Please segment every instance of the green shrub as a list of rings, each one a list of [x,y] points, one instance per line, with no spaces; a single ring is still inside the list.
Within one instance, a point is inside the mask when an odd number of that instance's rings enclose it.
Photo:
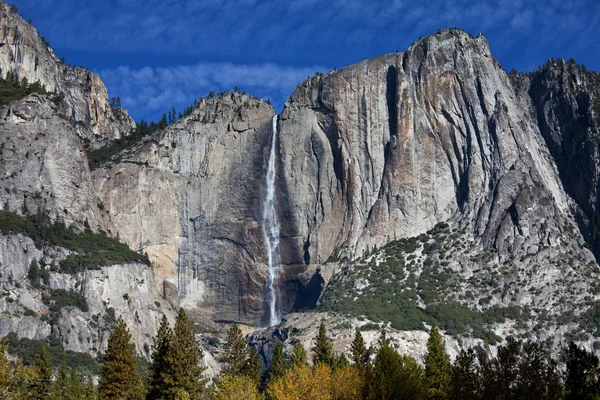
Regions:
[[[74,307],[78,308],[84,312],[90,311],[88,305],[84,297],[80,294],[76,292],[72,291],[68,291],[61,289],[51,290],[51,299],[53,303],[50,307],[50,312],[59,312],[62,308],[67,307]]]
[[[82,373],[96,375],[99,373],[99,366],[96,360],[89,354],[70,351],[65,351],[59,338],[54,336],[50,336],[44,340],[33,340],[25,338],[18,338],[14,332],[10,332],[5,338],[8,344],[8,351],[12,356],[19,357],[25,365],[32,365],[35,359],[36,354],[43,343],[47,343],[52,363],[57,368],[63,361],[68,365],[75,368]]]
[[[31,216],[23,217],[11,212],[0,210],[0,232],[5,235],[12,234],[22,234],[32,238],[38,248],[45,246],[57,246],[65,248],[77,253],[69,256],[59,263],[60,272],[73,274],[88,269],[99,269],[103,266],[131,263],[142,263],[150,265],[148,257],[135,252],[126,245],[115,238],[108,237],[104,232],[95,233],[88,229],[79,233],[68,227],[61,221],[52,222],[47,214],[41,213]],[[41,278],[47,282],[48,276],[48,270],[38,268],[37,273],[40,277],[35,276],[36,271],[30,271],[32,284]]]
[[[9,72],[6,79],[0,78],[0,105],[4,105],[14,101],[22,99],[33,93],[46,94],[48,93],[42,85],[38,82],[28,83],[26,79],[19,81],[18,77]],[[53,101],[60,95],[54,94]]]

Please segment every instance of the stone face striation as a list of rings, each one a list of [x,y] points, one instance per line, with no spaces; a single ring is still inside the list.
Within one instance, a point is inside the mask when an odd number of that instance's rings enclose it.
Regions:
[[[497,265],[510,266],[512,272],[504,280],[506,294],[490,293],[489,305],[547,308],[563,314],[570,307],[582,312],[590,301],[598,301],[595,291],[598,267],[590,247],[598,250],[598,102],[597,79],[567,63],[551,63],[529,76],[510,76],[493,57],[484,36],[473,37],[458,30],[444,30],[415,42],[406,52],[385,55],[306,80],[295,89],[278,118],[278,139],[271,149],[273,108],[266,102],[242,93],[227,93],[201,100],[189,115],[142,140],[105,165],[90,172],[85,152],[128,133],[134,125],[124,110],[111,108],[104,85],[94,73],[62,64],[37,34],[34,28],[0,4],[0,69],[65,94],[64,101],[55,104],[49,95],[33,95],[0,108],[0,209],[21,213],[44,211],[81,229],[86,219],[91,228],[117,236],[133,249],[148,254],[154,266],[113,266],[72,276],[52,274],[51,288],[79,291],[91,306],[88,314],[69,308],[52,328],[37,317],[24,317],[25,307],[44,314],[40,291],[26,284],[20,288],[13,283],[16,276],[22,281],[32,258],[42,259],[45,266],[65,255],[61,249],[37,249],[29,239],[16,235],[0,237],[0,282],[7,295],[0,298],[0,307],[5,312],[0,335],[16,330],[20,336],[40,338],[57,333],[73,350],[95,352],[105,344],[104,334],[88,322],[93,314],[102,319],[109,308],[128,316],[138,348],[148,343],[160,316],[182,306],[212,320],[264,326],[269,313],[266,306],[267,253],[261,224],[267,165],[271,150],[276,152],[277,217],[281,223],[279,299],[284,313],[315,306],[330,277],[353,274],[351,262],[397,239],[418,236],[444,221],[467,236],[471,248],[488,254],[484,263],[459,251],[444,262],[461,283],[462,293]],[[574,299],[572,304],[560,302],[565,295]],[[481,307],[476,297],[470,307]]]
[[[323,263],[338,249],[351,257],[395,239],[419,235],[442,221],[458,218],[467,223],[472,233],[483,238],[486,244],[503,248],[503,239],[521,240],[511,232],[501,232],[504,226],[517,230],[508,210],[512,206],[525,224],[533,221],[522,217],[528,207],[545,199],[550,203],[543,213],[550,217],[569,212],[569,201],[534,117],[517,95],[507,74],[494,59],[483,36],[475,38],[459,30],[445,30],[416,42],[407,52],[383,56],[305,81],[294,92],[281,115],[280,190],[284,199],[281,205],[282,220],[287,219],[282,239],[288,242],[284,255],[288,262],[306,262]],[[535,200],[523,199],[530,191]]]
[[[64,101],[60,104],[59,111],[62,115],[72,118],[77,124],[76,129],[79,136],[89,142],[88,145],[92,148],[98,147],[131,131],[136,126],[125,110],[120,108],[112,109],[108,97],[107,91],[101,79],[90,70],[80,67],[72,67],[61,62],[47,42],[41,40],[34,26],[28,23],[19,15],[10,11],[10,6],[3,2],[0,7],[0,69],[2,77],[6,77],[9,72],[21,79],[26,78],[29,83],[38,82],[48,91],[64,94]]]
[[[273,108],[265,102],[242,94],[223,94],[216,98],[201,100],[192,114],[170,125],[167,129],[148,138],[127,153],[118,164],[94,171],[94,179],[101,197],[121,238],[134,249],[147,252],[161,276],[177,286],[185,304],[191,307],[200,306],[217,319],[259,322],[263,314],[263,293],[266,274],[266,252],[260,224],[264,191],[264,172],[268,156]]]

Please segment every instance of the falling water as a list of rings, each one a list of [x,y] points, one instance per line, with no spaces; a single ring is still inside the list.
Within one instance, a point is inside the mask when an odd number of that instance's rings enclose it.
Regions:
[[[267,299],[269,310],[269,326],[277,325],[280,321],[277,303],[276,289],[279,276],[279,270],[278,253],[280,228],[276,213],[275,172],[275,148],[277,133],[277,115],[272,118],[272,136],[268,168],[266,176],[266,194],[264,202],[263,215],[263,231],[267,248],[268,262]]]

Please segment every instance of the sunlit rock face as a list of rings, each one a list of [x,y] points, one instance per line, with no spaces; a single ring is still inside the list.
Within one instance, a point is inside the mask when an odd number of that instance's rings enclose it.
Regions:
[[[38,291],[26,284],[19,288],[8,277],[24,279],[33,256],[49,262],[62,254],[60,249],[37,249],[27,237],[0,236],[0,283],[8,295],[0,299],[0,307],[5,312],[0,335],[12,330],[25,337],[42,338],[53,332],[75,351],[98,352],[106,337],[85,320],[113,309],[128,316],[138,348],[148,343],[162,314],[170,318],[180,305],[205,319],[261,326],[269,325],[267,246],[264,229],[268,159],[274,154],[275,217],[280,223],[278,306],[282,314],[314,307],[333,273],[353,275],[353,261],[397,239],[419,236],[443,221],[465,238],[470,250],[487,254],[476,259],[464,249],[447,251],[446,272],[456,278],[460,289],[446,295],[462,302],[460,295],[475,288],[471,280],[497,273],[496,266],[506,267],[501,292],[485,292],[487,305],[548,308],[557,314],[586,309],[588,300],[596,300],[597,264],[591,251],[598,248],[598,84],[569,63],[552,63],[530,76],[509,76],[491,55],[486,38],[446,29],[415,42],[406,52],[385,55],[303,81],[295,90],[276,119],[277,137],[272,144],[274,109],[267,102],[243,93],[227,93],[201,100],[187,116],[141,140],[98,169],[90,172],[86,152],[127,134],[135,124],[124,110],[111,108],[103,82],[89,70],[63,65],[32,27],[2,4],[0,10],[0,67],[4,77],[8,72],[64,94],[64,99],[34,94],[0,108],[0,209],[28,215],[42,210],[81,230],[85,224],[119,238],[136,251],[148,253],[153,266],[117,265],[73,276],[53,274],[52,288],[81,291],[93,309],[89,315],[70,308],[54,328],[23,311],[46,312]],[[476,295],[466,305],[482,308]],[[423,266],[425,255],[413,254]],[[138,308],[148,313],[136,318]],[[555,331],[565,334],[567,324]]]
[[[107,91],[101,79],[94,73],[86,68],[69,66],[61,62],[50,47],[39,37],[35,27],[23,20],[21,16],[11,12],[9,4],[1,3],[0,8],[0,68],[2,77],[6,77],[9,72],[21,79],[26,78],[29,83],[38,82],[48,91],[64,94],[65,98],[59,108],[59,113],[77,122],[76,128],[80,137],[86,139],[91,147],[98,147],[131,131],[136,126],[124,108],[111,109]]]
[[[567,198],[530,109],[520,101],[507,74],[491,55],[486,39],[481,36],[476,38],[457,30],[445,30],[416,42],[407,52],[382,56],[303,82],[289,99],[281,116],[280,185],[284,200],[281,205],[281,213],[291,221],[281,233],[288,244],[284,254],[289,260],[323,263],[337,250],[353,255],[402,237],[415,236],[428,230],[437,223],[457,216],[464,220],[474,234],[484,237],[490,245],[501,242],[508,235],[511,242],[519,239],[510,232],[502,232],[511,207],[523,207],[518,213],[522,219],[529,205],[545,200],[551,203],[545,213],[551,217],[568,209]],[[525,192],[532,192],[533,199],[524,200]]]

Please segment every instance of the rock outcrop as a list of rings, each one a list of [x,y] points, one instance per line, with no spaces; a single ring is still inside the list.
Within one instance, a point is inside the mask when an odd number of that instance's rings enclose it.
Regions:
[[[112,232],[108,216],[95,192],[84,147],[77,132],[76,124],[73,120],[62,115],[57,105],[53,103],[47,95],[33,94],[23,99],[0,108],[0,209],[13,212],[34,214],[38,212],[46,212],[53,218],[58,216],[69,225],[74,223],[81,226],[86,219],[93,229],[101,229]]]
[[[116,319],[121,316],[129,326],[137,351],[149,357],[149,350],[163,315],[167,315],[170,321],[174,321],[177,309],[173,309],[158,288],[153,268],[142,264],[115,265],[92,271],[87,271],[72,275],[57,273],[50,273],[47,287],[33,288],[28,277],[31,260],[39,261],[41,268],[47,269],[52,262],[57,263],[68,254],[64,249],[53,247],[38,248],[31,239],[22,235],[0,236],[0,288],[2,292],[0,299],[0,338],[13,331],[20,337],[31,339],[44,339],[51,334],[61,338],[65,349],[97,355],[106,350],[108,337]],[[56,321],[51,322],[41,316],[48,315],[50,293],[56,289],[80,294],[87,304],[87,311],[71,306],[60,309]]]
[[[226,93],[215,98],[201,100],[192,113],[142,142],[123,156],[121,162],[94,171],[96,186],[120,236],[131,248],[147,252],[163,278],[178,286],[183,306],[193,308],[199,306],[218,320],[240,321],[259,325],[265,311],[263,298],[266,275],[266,252],[260,224],[264,191],[264,174],[272,135],[271,120],[275,113],[272,107],[265,102],[244,94]]]
[[[483,36],[475,38],[459,30],[445,30],[416,42],[407,52],[377,57],[326,75],[309,79],[298,87],[281,114],[280,181],[282,217],[288,221],[282,234],[289,244],[283,251],[284,257],[293,262],[323,263],[338,249],[352,256],[402,237],[418,236],[440,222],[457,216],[466,223],[471,231],[492,246],[506,247],[498,235],[509,214],[507,210],[521,202],[534,204],[546,198],[551,204],[543,211],[549,218],[569,212],[568,200],[537,125],[528,108],[523,108],[507,74],[494,59]],[[531,191],[536,200],[521,200]]]
[[[532,320],[495,325],[497,335],[517,335],[535,328],[537,319],[553,314],[554,321],[538,337],[560,341],[568,332],[585,329],[574,320],[599,301],[600,271],[592,250],[599,254],[598,146],[600,103],[598,75],[586,72],[572,63],[552,62],[536,73],[524,76],[508,75],[493,57],[484,36],[474,37],[458,30],[444,30],[415,42],[406,52],[385,55],[306,80],[297,87],[279,116],[276,148],[271,149],[273,108],[266,102],[242,93],[227,93],[201,100],[189,115],[145,137],[91,173],[85,151],[110,143],[135,126],[124,110],[111,108],[104,85],[93,72],[63,65],[31,26],[2,3],[0,9],[0,69],[65,96],[34,94],[0,108],[0,209],[23,214],[46,212],[81,230],[84,225],[120,238],[133,250],[147,253],[153,265],[116,265],[72,275],[52,273],[46,289],[74,291],[85,297],[91,310],[66,309],[52,326],[28,313],[47,313],[41,290],[23,282],[32,259],[42,259],[45,266],[65,255],[65,249],[36,247],[26,236],[0,236],[1,336],[10,331],[35,339],[58,334],[68,349],[95,353],[103,349],[112,312],[125,315],[139,350],[149,343],[160,316],[182,306],[207,319],[261,326],[267,322],[266,291],[267,257],[261,224],[267,163],[271,150],[277,154],[277,214],[281,229],[279,305],[283,313],[313,307],[331,279],[324,301],[334,302],[346,298],[335,287],[351,286],[351,297],[368,296],[377,284],[370,273],[389,261],[383,246],[403,238],[414,238],[411,246],[394,250],[402,279],[383,278],[395,290],[416,290],[413,305],[434,315],[436,306],[423,293],[423,278],[437,289],[440,301],[457,302],[474,310],[515,307],[531,310]],[[452,276],[452,285],[436,286],[440,276]],[[422,334],[410,333],[404,340],[422,342]],[[422,351],[421,343],[410,351]]]
[[[0,5],[0,75],[5,78],[9,72],[21,79],[26,78],[29,83],[38,82],[48,91],[64,94],[64,100],[60,105],[59,112],[77,122],[76,128],[79,136],[88,141],[91,148],[98,147],[131,131],[136,125],[123,108],[111,108],[106,88],[100,78],[90,70],[80,67],[71,67],[59,59],[46,41],[40,38],[34,26],[25,21],[21,16],[11,11],[9,5],[3,2]]]

